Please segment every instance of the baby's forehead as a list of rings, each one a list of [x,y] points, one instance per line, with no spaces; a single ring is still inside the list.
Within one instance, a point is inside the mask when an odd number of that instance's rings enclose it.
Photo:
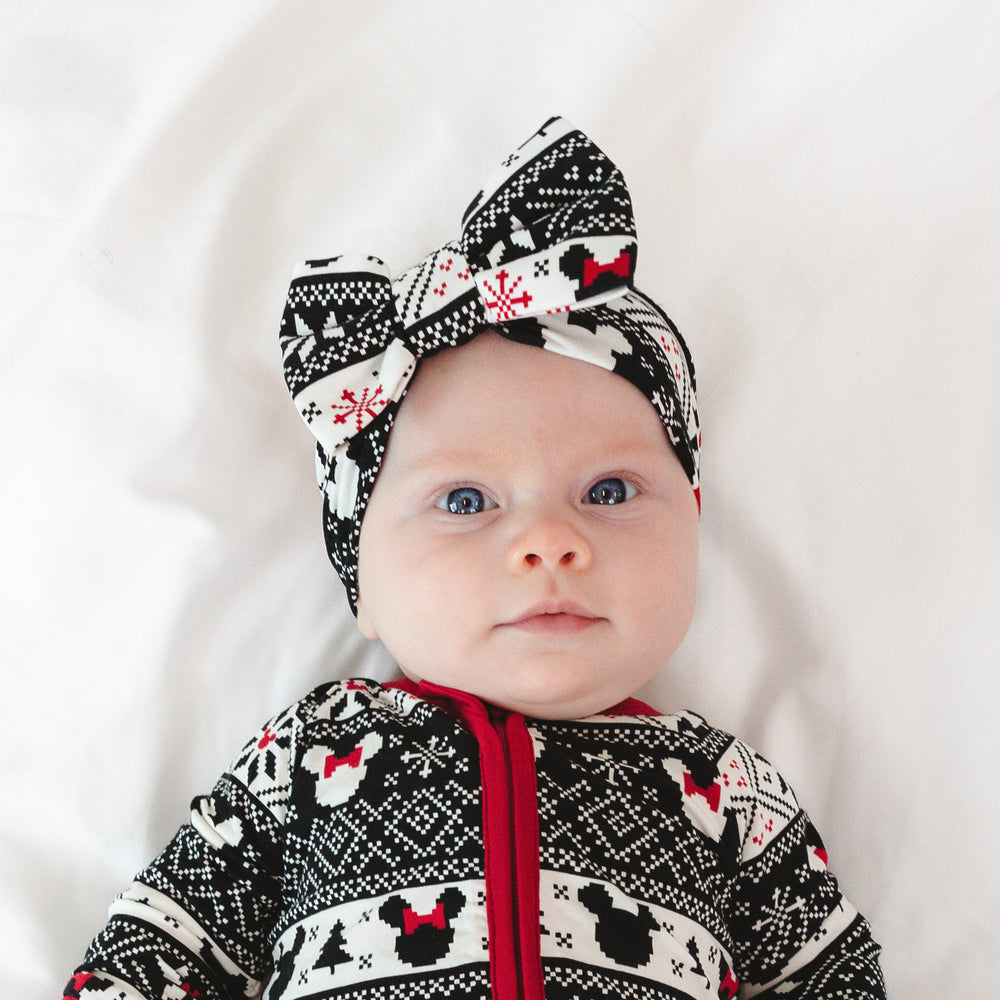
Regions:
[[[460,347],[451,348],[422,360],[397,413],[389,451],[405,448],[410,458],[444,463],[466,457],[488,457],[498,449],[512,450],[521,444],[540,443],[551,449],[554,457],[568,448],[623,452],[653,446],[672,450],[666,431],[651,401],[629,380],[595,364],[509,340],[489,330]]]
[[[404,403],[417,397],[422,406],[459,406],[489,408],[499,417],[515,417],[526,412],[550,414],[558,407],[565,407],[583,418],[596,410],[653,408],[651,400],[630,381],[608,368],[556,351],[516,342],[487,329],[465,344],[447,349],[422,359],[404,398]]]

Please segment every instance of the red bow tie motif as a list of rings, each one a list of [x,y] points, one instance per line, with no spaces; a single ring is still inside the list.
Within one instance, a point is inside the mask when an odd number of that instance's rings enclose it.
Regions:
[[[339,767],[346,766],[352,768],[356,768],[360,765],[362,753],[362,747],[358,745],[350,754],[340,759],[332,754],[326,757],[324,771],[324,778],[329,778]]]
[[[429,924],[440,930],[444,930],[446,925],[443,903],[438,903],[429,914],[420,914],[408,907],[403,908],[404,934],[411,935],[422,925]]]
[[[704,798],[713,812],[717,812],[720,804],[721,788],[717,782],[713,782],[713,784],[707,788],[703,788],[695,783],[690,773],[686,772],[684,776],[684,794],[690,797],[695,795],[699,795]]]
[[[600,264],[592,257],[584,261],[582,281],[585,288],[593,284],[602,273],[612,273],[623,278],[629,278],[631,260],[628,252],[621,254],[611,262],[607,264]]]

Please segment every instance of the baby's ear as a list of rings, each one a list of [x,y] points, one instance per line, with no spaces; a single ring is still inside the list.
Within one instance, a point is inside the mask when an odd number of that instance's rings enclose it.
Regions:
[[[377,640],[379,636],[364,606],[363,602],[359,597],[356,603],[357,616],[356,617],[358,628],[365,637],[371,640]]]

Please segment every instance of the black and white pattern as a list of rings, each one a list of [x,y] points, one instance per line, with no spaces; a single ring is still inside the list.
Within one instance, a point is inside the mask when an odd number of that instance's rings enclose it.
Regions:
[[[73,982],[83,998],[215,998],[263,995],[269,1000],[297,997],[492,996],[491,908],[500,905],[486,875],[481,775],[484,747],[447,706],[374,682],[350,681],[323,686],[259,732],[210,796],[194,800],[193,821],[120,898]],[[536,777],[538,817],[537,955],[547,997],[733,998],[737,993],[884,999],[875,943],[830,874],[821,841],[778,772],[754,751],[689,712],[670,716],[599,716],[577,721],[526,720]]]
[[[393,278],[377,257],[339,257],[302,263],[293,276],[282,321],[281,340],[286,381],[299,412],[317,440],[317,477],[324,494],[324,527],[328,552],[346,587],[353,608],[357,598],[356,559],[360,525],[397,409],[422,358],[464,343],[488,327],[513,340],[599,365],[633,382],[652,402],[696,492],[699,487],[699,433],[693,364],[683,339],[663,311],[634,287],[637,244],[630,198],[622,173],[590,139],[562,119],[552,118],[506,160],[465,211],[461,236],[431,252],[422,261]]]

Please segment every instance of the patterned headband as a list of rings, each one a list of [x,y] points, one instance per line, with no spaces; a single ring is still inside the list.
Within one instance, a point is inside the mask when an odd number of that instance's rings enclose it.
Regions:
[[[296,405],[317,442],[317,478],[324,495],[324,529],[328,553],[346,587],[353,609],[357,600],[357,558],[361,521],[383,457],[394,416],[421,358],[466,343],[487,327],[510,339],[592,363],[626,378],[643,392],[655,408],[693,488],[698,492],[699,438],[694,371],[688,349],[671,321],[654,302],[632,287],[637,248],[630,197],[621,172],[589,138],[560,118],[552,118],[507,158],[464,213],[460,239],[448,242],[393,280],[379,258],[344,256],[301,264],[293,276],[280,329],[285,378]]]

